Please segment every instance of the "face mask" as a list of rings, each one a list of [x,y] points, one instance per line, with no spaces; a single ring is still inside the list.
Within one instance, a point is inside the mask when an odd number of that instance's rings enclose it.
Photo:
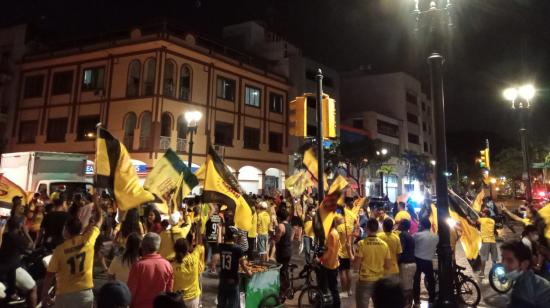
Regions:
[[[506,277],[510,280],[514,281],[521,276],[522,272],[517,270],[516,270],[506,273]]]

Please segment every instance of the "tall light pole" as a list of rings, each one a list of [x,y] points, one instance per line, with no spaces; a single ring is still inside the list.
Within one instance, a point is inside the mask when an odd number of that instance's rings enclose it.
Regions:
[[[383,197],[384,197],[384,174],[381,169],[379,173],[380,177],[380,196]],[[388,150],[384,148],[380,149],[382,150],[376,151],[376,155],[378,156],[382,156],[382,161],[388,153]],[[383,164],[381,163],[380,167],[382,167]]]
[[[188,162],[188,166],[192,171],[192,164],[193,144],[194,144],[193,139],[193,135],[196,134],[198,125],[198,120],[199,122],[202,117],[202,113],[199,111],[187,111],[184,115],[185,119],[187,123],[187,132],[188,132],[190,136],[189,143]]]
[[[453,265],[449,226],[446,222],[449,217],[447,182],[447,162],[445,126],[444,94],[443,71],[444,58],[442,55],[444,43],[444,30],[453,26],[452,19],[453,4],[451,0],[430,1],[428,7],[422,6],[418,0],[414,0],[415,31],[427,30],[430,53],[427,59],[429,66],[431,89],[431,96],[434,106],[435,134],[436,138],[436,183],[438,232],[439,240],[437,250],[439,274],[439,293],[436,303],[436,307],[457,307],[457,303],[453,293],[452,282]]]
[[[520,124],[520,130],[519,128],[523,159],[523,173],[522,178],[526,184],[526,198],[528,202],[532,202],[532,196],[531,181],[529,163],[530,163],[528,147],[528,140],[526,124],[526,120],[532,99],[534,98],[536,91],[535,87],[531,84],[527,84],[522,86],[508,88],[503,91],[503,95],[506,100],[510,101],[513,109],[518,111]]]

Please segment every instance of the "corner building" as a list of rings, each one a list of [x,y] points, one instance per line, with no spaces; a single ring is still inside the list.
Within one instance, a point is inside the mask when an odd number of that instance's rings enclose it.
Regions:
[[[132,158],[152,167],[168,148],[173,148],[186,162],[188,153],[188,131],[184,116],[185,111],[200,111],[203,116],[199,122],[193,148],[193,166],[204,163],[208,144],[213,144],[240,181],[245,191],[253,193],[272,193],[283,188],[284,178],[288,168],[287,106],[289,86],[286,78],[273,73],[258,60],[238,51],[189,33],[173,31],[145,31],[136,28],[124,37],[73,48],[25,56],[21,65],[18,105],[12,123],[12,132],[8,147],[9,152],[30,151],[84,152],[93,162],[94,156],[95,124],[100,122],[117,138],[125,144]]]

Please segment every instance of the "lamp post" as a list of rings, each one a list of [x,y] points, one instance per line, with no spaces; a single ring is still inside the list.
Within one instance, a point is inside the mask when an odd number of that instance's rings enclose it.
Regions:
[[[383,197],[384,197],[384,174],[381,169],[379,173],[380,177],[380,196]],[[383,148],[380,150],[375,152],[377,156],[382,156],[382,159],[387,155],[388,151],[387,149]],[[382,164],[379,166],[382,167]]]
[[[185,119],[187,123],[187,129],[190,136],[189,142],[188,165],[188,166],[191,170],[192,166],[192,163],[193,145],[194,144],[193,139],[193,135],[196,134],[198,125],[198,120],[199,122],[202,117],[202,113],[199,111],[187,111],[184,115]]]
[[[452,270],[453,266],[449,227],[446,222],[449,217],[447,177],[445,175],[447,171],[447,160],[445,126],[444,94],[443,71],[444,58],[442,54],[443,50],[445,24],[449,28],[453,26],[452,20],[453,4],[451,0],[429,1],[429,6],[420,5],[419,0],[414,0],[413,16],[415,20],[415,32],[427,31],[430,54],[427,59],[429,66],[431,89],[431,96],[434,106],[434,111],[436,146],[436,183],[438,231],[439,240],[437,250],[439,274],[439,293],[436,303],[436,307],[457,307],[457,303],[453,293],[452,282]]]
[[[519,128],[523,159],[523,173],[522,177],[526,184],[526,198],[528,202],[532,202],[532,197],[531,180],[529,168],[529,161],[528,140],[526,124],[526,119],[530,107],[531,101],[535,97],[536,90],[533,85],[529,84],[521,86],[508,88],[503,91],[503,95],[506,100],[510,101],[513,109],[518,111],[520,124],[520,130]]]

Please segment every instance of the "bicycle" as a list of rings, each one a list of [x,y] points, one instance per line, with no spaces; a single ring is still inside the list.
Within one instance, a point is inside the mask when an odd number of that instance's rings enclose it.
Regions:
[[[294,272],[299,266],[295,264],[289,264],[288,268],[289,280],[289,285],[286,290],[283,291],[281,295],[277,295],[273,294],[268,296],[261,301],[259,307],[264,308],[269,308],[276,307],[284,303],[288,299],[292,300],[298,291],[302,291],[309,288],[314,287],[313,283],[315,282],[313,275],[315,271],[312,264],[306,264],[300,273],[295,278]],[[298,280],[304,280],[304,284],[299,287],[294,287],[294,282]]]
[[[477,283],[471,278],[464,273],[465,268],[455,264],[453,267],[454,271],[453,276],[453,288],[455,296],[459,299],[462,304],[469,306],[477,306],[481,299],[481,292],[479,287]],[[438,288],[439,270],[434,270],[435,292],[437,297],[438,292],[439,292]],[[428,290],[426,278],[424,282],[426,288]]]
[[[513,281],[508,279],[506,276],[506,271],[504,267],[501,263],[494,264],[489,273],[489,282],[492,289],[499,293],[504,294],[508,292],[513,286]]]

